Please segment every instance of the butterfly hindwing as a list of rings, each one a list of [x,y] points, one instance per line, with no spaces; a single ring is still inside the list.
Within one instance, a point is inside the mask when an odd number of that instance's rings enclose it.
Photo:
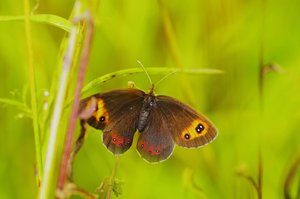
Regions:
[[[116,90],[104,93],[98,94],[82,100],[80,108],[81,112],[85,109],[91,109],[93,110],[90,116],[85,120],[89,125],[97,129],[101,129],[103,133],[102,137],[104,145],[115,155],[121,154],[128,150],[132,143],[133,137],[137,127],[137,123],[139,112],[144,98],[145,92],[135,89],[125,89],[123,90]]]
[[[189,106],[184,104],[173,98],[166,96],[157,96],[157,105],[163,113],[162,113],[168,120],[167,124],[173,139],[177,145],[184,147],[191,148],[195,148],[210,143],[217,135],[217,130],[211,122],[204,116],[198,113]]]
[[[168,128],[167,123],[160,110],[156,108],[153,108],[150,113],[147,122],[145,129],[140,133],[137,144],[137,149],[142,158],[149,162],[159,162],[167,159],[172,153],[174,149],[174,143]]]

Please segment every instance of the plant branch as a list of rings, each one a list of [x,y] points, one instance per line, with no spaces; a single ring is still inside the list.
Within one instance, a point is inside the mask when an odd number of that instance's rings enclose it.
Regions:
[[[68,163],[71,156],[72,146],[72,142],[75,128],[78,114],[79,110],[80,98],[80,93],[83,86],[83,82],[85,73],[87,68],[92,42],[94,30],[94,25],[92,17],[89,11],[87,11],[83,14],[85,14],[82,19],[79,19],[80,21],[83,20],[87,25],[85,38],[79,64],[79,69],[77,81],[74,96],[74,100],[71,113],[68,127],[65,142],[63,155],[60,170],[60,174],[58,180],[58,189],[63,190],[66,181],[68,176]]]

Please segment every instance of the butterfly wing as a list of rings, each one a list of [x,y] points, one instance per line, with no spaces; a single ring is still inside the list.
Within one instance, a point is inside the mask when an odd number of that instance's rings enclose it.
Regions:
[[[142,158],[149,162],[159,162],[167,159],[172,154],[174,147],[174,142],[170,133],[169,130],[166,119],[162,114],[161,110],[156,107],[154,107],[151,111],[147,120],[147,124],[144,130],[140,134],[137,144],[137,149]]]
[[[81,101],[80,112],[91,109],[92,111],[87,112],[91,112],[90,116],[85,119],[88,124],[93,127],[97,129],[101,129],[103,131],[102,140],[105,145],[112,153],[116,155],[121,154],[128,150],[131,146],[134,134],[137,128],[137,124],[138,120],[139,112],[141,108],[145,93],[143,91],[136,89],[125,89],[123,90],[116,90],[98,94],[87,98]]]
[[[217,135],[217,130],[211,122],[204,116],[198,113],[190,107],[173,98],[166,96],[161,95],[157,97],[157,105],[163,113],[164,117],[168,120],[167,124],[170,131],[172,137],[176,144],[183,147],[192,148],[201,147],[199,146],[205,145],[211,142]]]

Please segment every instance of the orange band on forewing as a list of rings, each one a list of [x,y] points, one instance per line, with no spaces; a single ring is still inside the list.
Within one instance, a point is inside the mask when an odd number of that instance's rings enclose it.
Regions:
[[[96,119],[98,122],[100,118],[104,113],[104,107],[103,100],[99,99],[97,101],[97,111],[95,111],[93,115]]]
[[[185,140],[193,140],[193,139],[201,137],[205,135],[208,131],[208,125],[204,121],[197,119],[198,120],[194,120],[191,125],[184,129],[181,134],[181,138]],[[203,125],[204,129],[200,132],[197,132],[197,127],[199,124]]]
[[[108,114],[105,108],[104,109],[104,104],[103,100],[99,99],[97,99],[97,109],[93,114],[93,116],[97,119],[95,120],[99,121],[102,115],[103,116],[105,117],[105,121],[109,120],[108,119]]]

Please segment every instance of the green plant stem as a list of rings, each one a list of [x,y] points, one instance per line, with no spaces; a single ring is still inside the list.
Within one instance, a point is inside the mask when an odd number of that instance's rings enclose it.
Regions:
[[[289,199],[293,198],[290,193],[291,186],[294,178],[295,178],[297,172],[300,166],[300,154],[295,160],[291,166],[284,182],[284,197],[285,199]]]
[[[258,176],[257,189],[258,199],[262,199],[262,188],[263,172],[262,156],[261,148],[259,151],[258,164]]]
[[[163,1],[165,0],[158,0],[159,5],[160,7],[162,19],[164,30],[169,47],[171,56],[174,61],[176,67],[180,69],[184,68],[184,66],[182,62],[180,57],[180,53],[176,40],[173,28],[169,14],[167,9]],[[193,104],[196,101],[194,97],[193,92],[189,83],[184,76],[180,75],[181,83],[184,88],[183,90],[188,97],[188,98]]]
[[[298,170],[298,183],[297,190],[298,188],[297,193],[296,199],[300,199],[300,173]]]
[[[164,4],[163,0],[158,0],[159,5],[160,7],[163,24],[166,37],[169,44],[170,54],[174,61],[176,66],[179,68],[183,68],[183,64],[182,64],[178,47],[174,33],[171,21],[167,10]]]
[[[38,172],[37,173],[37,182],[39,186],[42,177],[43,172],[42,157],[41,143],[40,136],[40,132],[38,120],[39,117],[38,112],[37,98],[36,89],[35,74],[33,62],[32,36],[31,30],[30,17],[30,5],[29,0],[23,0],[25,17],[25,32],[27,51],[26,49],[27,54],[28,74],[29,78],[30,92],[31,107],[32,111],[33,125],[34,132],[35,146],[36,159]]]
[[[67,48],[64,56],[64,60],[62,64],[62,69],[59,81],[56,100],[55,99],[54,109],[51,120],[50,125],[50,135],[46,153],[44,173],[44,178],[42,184],[41,189],[39,193],[38,198],[43,199],[47,199],[53,197],[51,191],[52,185],[54,181],[55,175],[55,165],[58,154],[57,150],[58,142],[57,138],[59,127],[59,123],[61,119],[63,108],[64,100],[66,95],[68,78],[72,64],[73,59],[79,30],[78,23],[77,25],[73,24],[70,33]],[[79,6],[76,4],[74,9],[79,10]]]

